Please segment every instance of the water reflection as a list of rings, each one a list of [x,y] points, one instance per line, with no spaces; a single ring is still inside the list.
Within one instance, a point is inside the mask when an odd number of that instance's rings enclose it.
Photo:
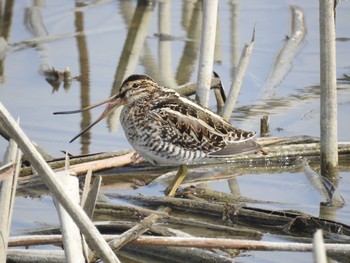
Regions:
[[[197,1],[194,5],[190,0],[188,4],[183,4],[184,15],[182,17],[183,21],[182,24],[187,34],[187,40],[185,46],[183,50],[182,55],[179,61],[178,68],[177,67],[176,79],[179,86],[188,82],[192,73],[195,67],[199,50],[199,42],[201,27],[202,15],[202,1]]]
[[[236,67],[238,64],[239,59],[240,55],[240,40],[239,25],[238,21],[239,17],[238,3],[234,0],[230,2],[230,12],[231,14],[230,19],[231,17],[230,24],[230,39],[231,44],[230,46],[231,64],[231,68],[232,76],[231,74],[232,80],[234,76],[236,71]]]
[[[42,12],[44,5],[43,1],[37,0],[32,1],[32,6],[26,8],[24,14],[24,21],[26,28],[31,35],[36,38],[40,38],[47,37],[49,34],[44,23]],[[44,43],[38,43],[35,48],[39,54],[40,58],[40,65],[39,69],[45,65],[49,65],[49,50],[48,46]]]
[[[277,96],[262,100],[252,105],[248,105],[237,107],[235,111],[236,116],[234,116],[238,119],[242,119],[247,121],[250,118],[256,117],[257,113],[259,115],[271,114],[269,113],[300,107],[319,98],[320,94],[320,85],[313,85],[300,89],[296,89],[295,93],[289,94],[285,97],[279,97]],[[338,84],[339,95],[345,95],[350,93],[350,84]],[[307,112],[302,118],[307,117],[311,112]]]
[[[287,75],[292,68],[292,64],[296,56],[299,52],[301,48],[305,38],[307,30],[306,25],[304,12],[300,7],[296,6],[291,6],[291,33],[286,39],[285,43],[278,53],[276,57],[264,87],[261,93],[260,99],[267,99],[275,95],[275,90]]]
[[[122,82],[126,77],[134,73],[148,33],[148,29],[151,21],[154,8],[153,2],[144,0],[138,0],[132,19],[128,27],[128,33],[124,43],[124,45],[117,67],[112,88],[111,95],[115,94],[119,89]]]
[[[5,82],[4,69],[4,62],[8,39],[10,34],[11,25],[13,13],[14,0],[7,0],[9,1],[5,1],[4,8],[3,12],[0,12],[0,64],[0,83],[4,83]]]
[[[81,108],[85,108],[91,104],[90,95],[90,78],[89,59],[89,55],[86,37],[84,33],[84,12],[79,11],[75,11],[75,24],[77,35],[76,34],[77,48],[79,57],[80,75],[80,102]],[[89,147],[91,136],[91,131],[88,131],[82,135],[80,139],[81,143],[81,153],[85,154],[89,153]],[[81,113],[82,117],[80,127],[82,129],[83,129],[91,124],[91,113],[88,111],[84,111]]]
[[[171,17],[171,1],[159,1],[158,16],[158,32],[159,36],[158,47],[158,54],[159,62],[158,60],[159,67],[158,82],[164,85],[174,88],[178,86],[174,77],[172,67],[172,54],[171,50],[172,46],[172,41],[163,38],[163,36],[171,36],[171,24],[172,26]]]
[[[184,10],[192,14],[189,25],[185,20],[182,25],[188,25],[187,32],[187,38],[182,57],[180,60],[176,77],[172,74],[172,45],[170,13],[171,9],[171,1],[159,2],[158,9],[158,29],[159,33],[158,50],[158,65],[146,63],[143,63],[145,67],[145,71],[150,73],[157,81],[166,86],[171,87],[176,87],[180,84],[188,82],[194,70],[197,59],[202,15],[202,2],[198,1],[194,4],[190,5],[186,4]],[[125,78],[134,72],[138,62],[146,61],[141,59],[144,56],[152,57],[147,41],[147,37],[149,33],[149,28],[155,6],[153,1],[138,0],[131,19],[130,6],[130,1],[123,1],[120,5],[122,10],[127,10],[123,16],[125,23],[127,23],[128,32],[117,66],[112,86],[111,95],[115,94],[119,90],[120,84]],[[87,106],[88,101],[88,82],[84,82],[84,80],[88,81],[88,70],[83,71],[83,67],[88,64],[87,57],[87,50],[84,39],[84,34],[77,34],[78,49],[80,58],[81,76],[81,107]],[[119,125],[119,117],[120,111],[117,110],[108,117],[107,121],[111,130],[116,130]],[[81,138],[82,148],[82,153],[88,152],[89,133],[86,138]],[[76,21],[77,33],[83,33],[83,29],[78,27],[79,17],[84,15],[76,11]],[[90,116],[83,116],[82,128],[88,126],[90,120]],[[170,36],[166,40],[163,36]],[[157,66],[149,68],[148,65]],[[184,18],[190,17],[185,14]],[[81,20],[80,27],[83,24]],[[86,60],[82,60],[85,56]]]

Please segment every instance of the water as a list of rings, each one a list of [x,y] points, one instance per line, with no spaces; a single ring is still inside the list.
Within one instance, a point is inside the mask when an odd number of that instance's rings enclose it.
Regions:
[[[104,1],[77,8],[72,1],[16,1],[14,5],[7,40],[11,47],[1,62],[2,68],[0,90],[0,99],[14,117],[19,117],[21,125],[29,137],[53,156],[62,157],[62,149],[73,154],[118,150],[130,148],[114,116],[111,122],[103,121],[84,136],[71,144],[67,142],[85,126],[99,115],[102,109],[97,109],[88,114],[53,116],[52,112],[77,109],[109,97],[127,74],[145,73],[167,86],[180,85],[197,79],[199,23],[195,23],[191,35],[189,25],[192,19],[201,18],[200,10],[193,9],[194,1],[162,1],[149,8],[146,15],[138,18],[143,20],[145,42],[135,41],[140,47],[139,51],[128,57],[124,47],[127,37],[129,24],[132,19],[136,1]],[[237,127],[259,131],[259,119],[266,113],[270,114],[271,135],[278,136],[308,135],[319,136],[319,70],[318,1],[285,1],[252,0],[248,1],[219,1],[219,34],[214,69],[220,76],[227,90],[232,80],[232,73],[244,44],[250,41],[254,24],[256,28],[255,45],[234,113],[231,120]],[[296,173],[247,175],[238,177],[241,194],[252,198],[283,202],[278,205],[260,205],[272,209],[298,209],[317,216],[322,199],[309,185],[302,172]],[[264,100],[259,100],[277,53],[285,43],[286,35],[290,34],[291,4],[299,6],[304,12],[307,31],[304,41],[292,62],[292,67],[275,91],[274,95]],[[18,198],[16,201],[12,233],[20,234],[27,228],[56,223],[57,219],[47,198],[36,200]],[[338,97],[338,129],[339,141],[349,141],[350,124],[347,120],[350,107],[350,87],[346,83],[341,86]],[[55,92],[39,71],[48,65],[61,72],[68,66],[73,77],[79,76],[81,81],[73,80],[69,90],[64,90],[63,85]],[[337,41],[337,77],[349,72],[349,41]],[[337,37],[348,37],[348,17],[350,6],[349,1],[341,1],[337,10]],[[278,262],[279,256],[274,253],[249,253],[250,258],[241,258],[241,262]],[[350,195],[349,170],[340,174],[339,191],[347,202]],[[51,36],[58,36],[59,40],[43,41],[36,45],[25,45],[19,50],[17,44],[38,36],[45,37],[45,30]],[[337,220],[349,224],[350,207],[347,203],[337,211]],[[208,184],[213,190],[229,191],[226,179]],[[30,30],[22,21],[29,12],[34,12],[35,28]],[[50,211],[50,216],[38,219],[34,216],[41,206]],[[159,32],[177,37],[172,41],[161,41],[154,34]],[[311,259],[296,253],[286,253],[286,257],[298,257],[298,262],[307,262]],[[0,156],[4,154],[7,142],[0,137]],[[212,96],[209,106],[215,110],[215,101]],[[127,61],[129,68],[120,69]],[[43,27],[39,27],[41,15]]]

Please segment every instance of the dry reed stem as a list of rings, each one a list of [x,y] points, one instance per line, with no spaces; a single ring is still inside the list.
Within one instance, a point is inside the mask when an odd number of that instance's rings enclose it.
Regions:
[[[313,250],[313,244],[309,243],[279,242],[260,241],[231,239],[225,238],[214,238],[192,237],[166,237],[146,236],[142,236],[130,242],[130,244],[139,245],[166,246],[188,247],[205,248],[209,249],[212,248],[239,249],[259,251],[291,251],[308,252]],[[9,238],[9,247],[20,246],[42,245],[62,242],[61,241],[61,235],[41,235],[39,236],[18,236]],[[325,245],[326,252],[349,253],[350,251],[350,244],[342,244],[330,243]],[[102,235],[109,242],[120,235]]]
[[[65,258],[66,262],[71,263],[79,262],[84,263],[85,259],[83,252],[82,241],[79,229],[70,216],[59,202],[54,198],[54,203],[56,207],[58,213],[61,226],[61,230],[63,237],[63,241],[65,254]],[[79,185],[78,178],[70,175],[68,171],[63,171],[55,174],[57,180],[66,188],[66,193],[70,199],[74,202],[78,204],[80,200],[79,191]]]
[[[69,197],[66,195],[66,191],[55,177],[53,172],[25,134],[0,101],[0,120],[5,128],[16,142],[23,153],[27,156],[35,170],[40,174],[53,195],[60,203],[70,215],[85,236],[90,246],[95,249],[105,262],[119,262],[117,257],[109,247],[93,224],[79,205],[71,201]]]
[[[336,48],[335,39],[336,35],[335,30],[334,5],[334,1],[330,0],[325,1],[319,1],[320,4],[319,9],[320,37],[320,85],[321,89],[320,110],[321,152],[321,175],[333,180],[338,177],[337,172],[338,166],[337,131],[337,94],[336,71]]]
[[[314,263],[327,263],[326,249],[324,243],[322,230],[317,230],[314,235],[313,242],[313,250],[312,248],[313,253]]]
[[[17,184],[17,179],[20,171],[21,153],[15,141],[10,138],[7,154],[4,161],[12,165],[14,168],[9,170],[12,172],[11,176],[0,182],[0,262],[6,262],[7,246],[8,240],[12,218],[13,209]]]
[[[237,70],[235,73],[234,79],[231,85],[230,90],[221,115],[224,119],[228,121],[229,120],[236,103],[241,87],[246,70],[253,50],[254,45],[255,31],[255,27],[252,34],[252,38],[249,44],[245,44],[244,48],[241,55],[239,62],[237,66]]]
[[[218,0],[204,0],[203,3],[202,35],[201,38],[200,46],[199,67],[197,79],[196,100],[206,107],[209,103],[209,94],[210,90],[213,67],[215,44],[216,36],[216,32],[218,5]]]

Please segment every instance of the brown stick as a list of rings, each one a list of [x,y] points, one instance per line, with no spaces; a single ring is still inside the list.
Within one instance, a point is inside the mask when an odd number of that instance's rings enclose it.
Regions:
[[[144,233],[149,230],[149,229],[154,222],[156,222],[159,217],[157,214],[152,214],[147,217],[139,224],[120,235],[117,239],[114,239],[107,243],[112,247],[113,250],[118,250],[131,241],[136,239],[142,235]]]

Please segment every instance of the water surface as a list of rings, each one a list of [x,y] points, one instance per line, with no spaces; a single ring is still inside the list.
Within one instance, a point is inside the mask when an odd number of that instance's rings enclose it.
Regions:
[[[137,1],[101,1],[79,6],[70,1],[14,1],[8,23],[8,34],[2,34],[10,46],[1,62],[0,99],[14,117],[19,117],[22,127],[29,137],[54,157],[62,157],[62,150],[75,154],[120,150],[130,148],[119,125],[117,116],[102,122],[71,145],[68,141],[101,113],[98,108],[90,113],[65,116],[53,116],[53,112],[80,108],[107,98],[118,88],[124,78],[133,73],[145,73],[164,85],[172,87],[196,80],[197,76],[201,13],[200,4],[195,1],[161,1],[134,11]],[[214,70],[220,75],[227,92],[243,46],[250,41],[254,25],[256,29],[254,50],[231,121],[240,128],[258,131],[260,118],[267,113],[270,117],[271,136],[289,136],[302,135],[319,136],[319,52],[318,1],[293,1],[251,0],[247,1],[220,1],[218,32]],[[318,216],[320,202],[324,200],[310,185],[302,172],[275,174],[268,173],[264,174],[249,174],[237,178],[241,194],[251,198],[280,202],[276,204],[259,205],[271,209],[296,209]],[[277,55],[291,31],[291,5],[297,5],[304,13],[307,32],[304,40],[292,61],[291,68],[271,96],[261,99],[269,75]],[[26,229],[57,224],[57,219],[50,198],[34,199],[20,197],[16,200],[12,234],[20,234]],[[350,90],[348,83],[341,83],[338,94],[338,129],[339,141],[349,141]],[[280,255],[288,262],[310,262],[312,256],[298,253],[253,252],[239,260],[243,262],[279,262]],[[79,81],[73,79],[69,88],[64,89],[63,84],[54,90],[40,71],[48,66],[62,72],[68,66],[73,77],[79,77]],[[337,77],[349,73],[350,51],[349,41],[337,41]],[[349,38],[348,15],[350,11],[350,2],[341,1],[337,10],[337,37]],[[346,201],[350,198],[349,170],[340,173],[339,190]],[[336,219],[350,225],[350,208],[347,202],[336,214]],[[209,183],[210,188],[222,191],[230,191],[226,180]],[[0,138],[0,155],[4,154],[7,142]],[[34,38],[43,38],[34,44],[23,43]],[[212,95],[210,107],[215,110],[215,101]],[[157,34],[172,37],[162,39]],[[141,21],[142,26],[132,27]],[[155,188],[154,194],[159,194],[159,189]]]

